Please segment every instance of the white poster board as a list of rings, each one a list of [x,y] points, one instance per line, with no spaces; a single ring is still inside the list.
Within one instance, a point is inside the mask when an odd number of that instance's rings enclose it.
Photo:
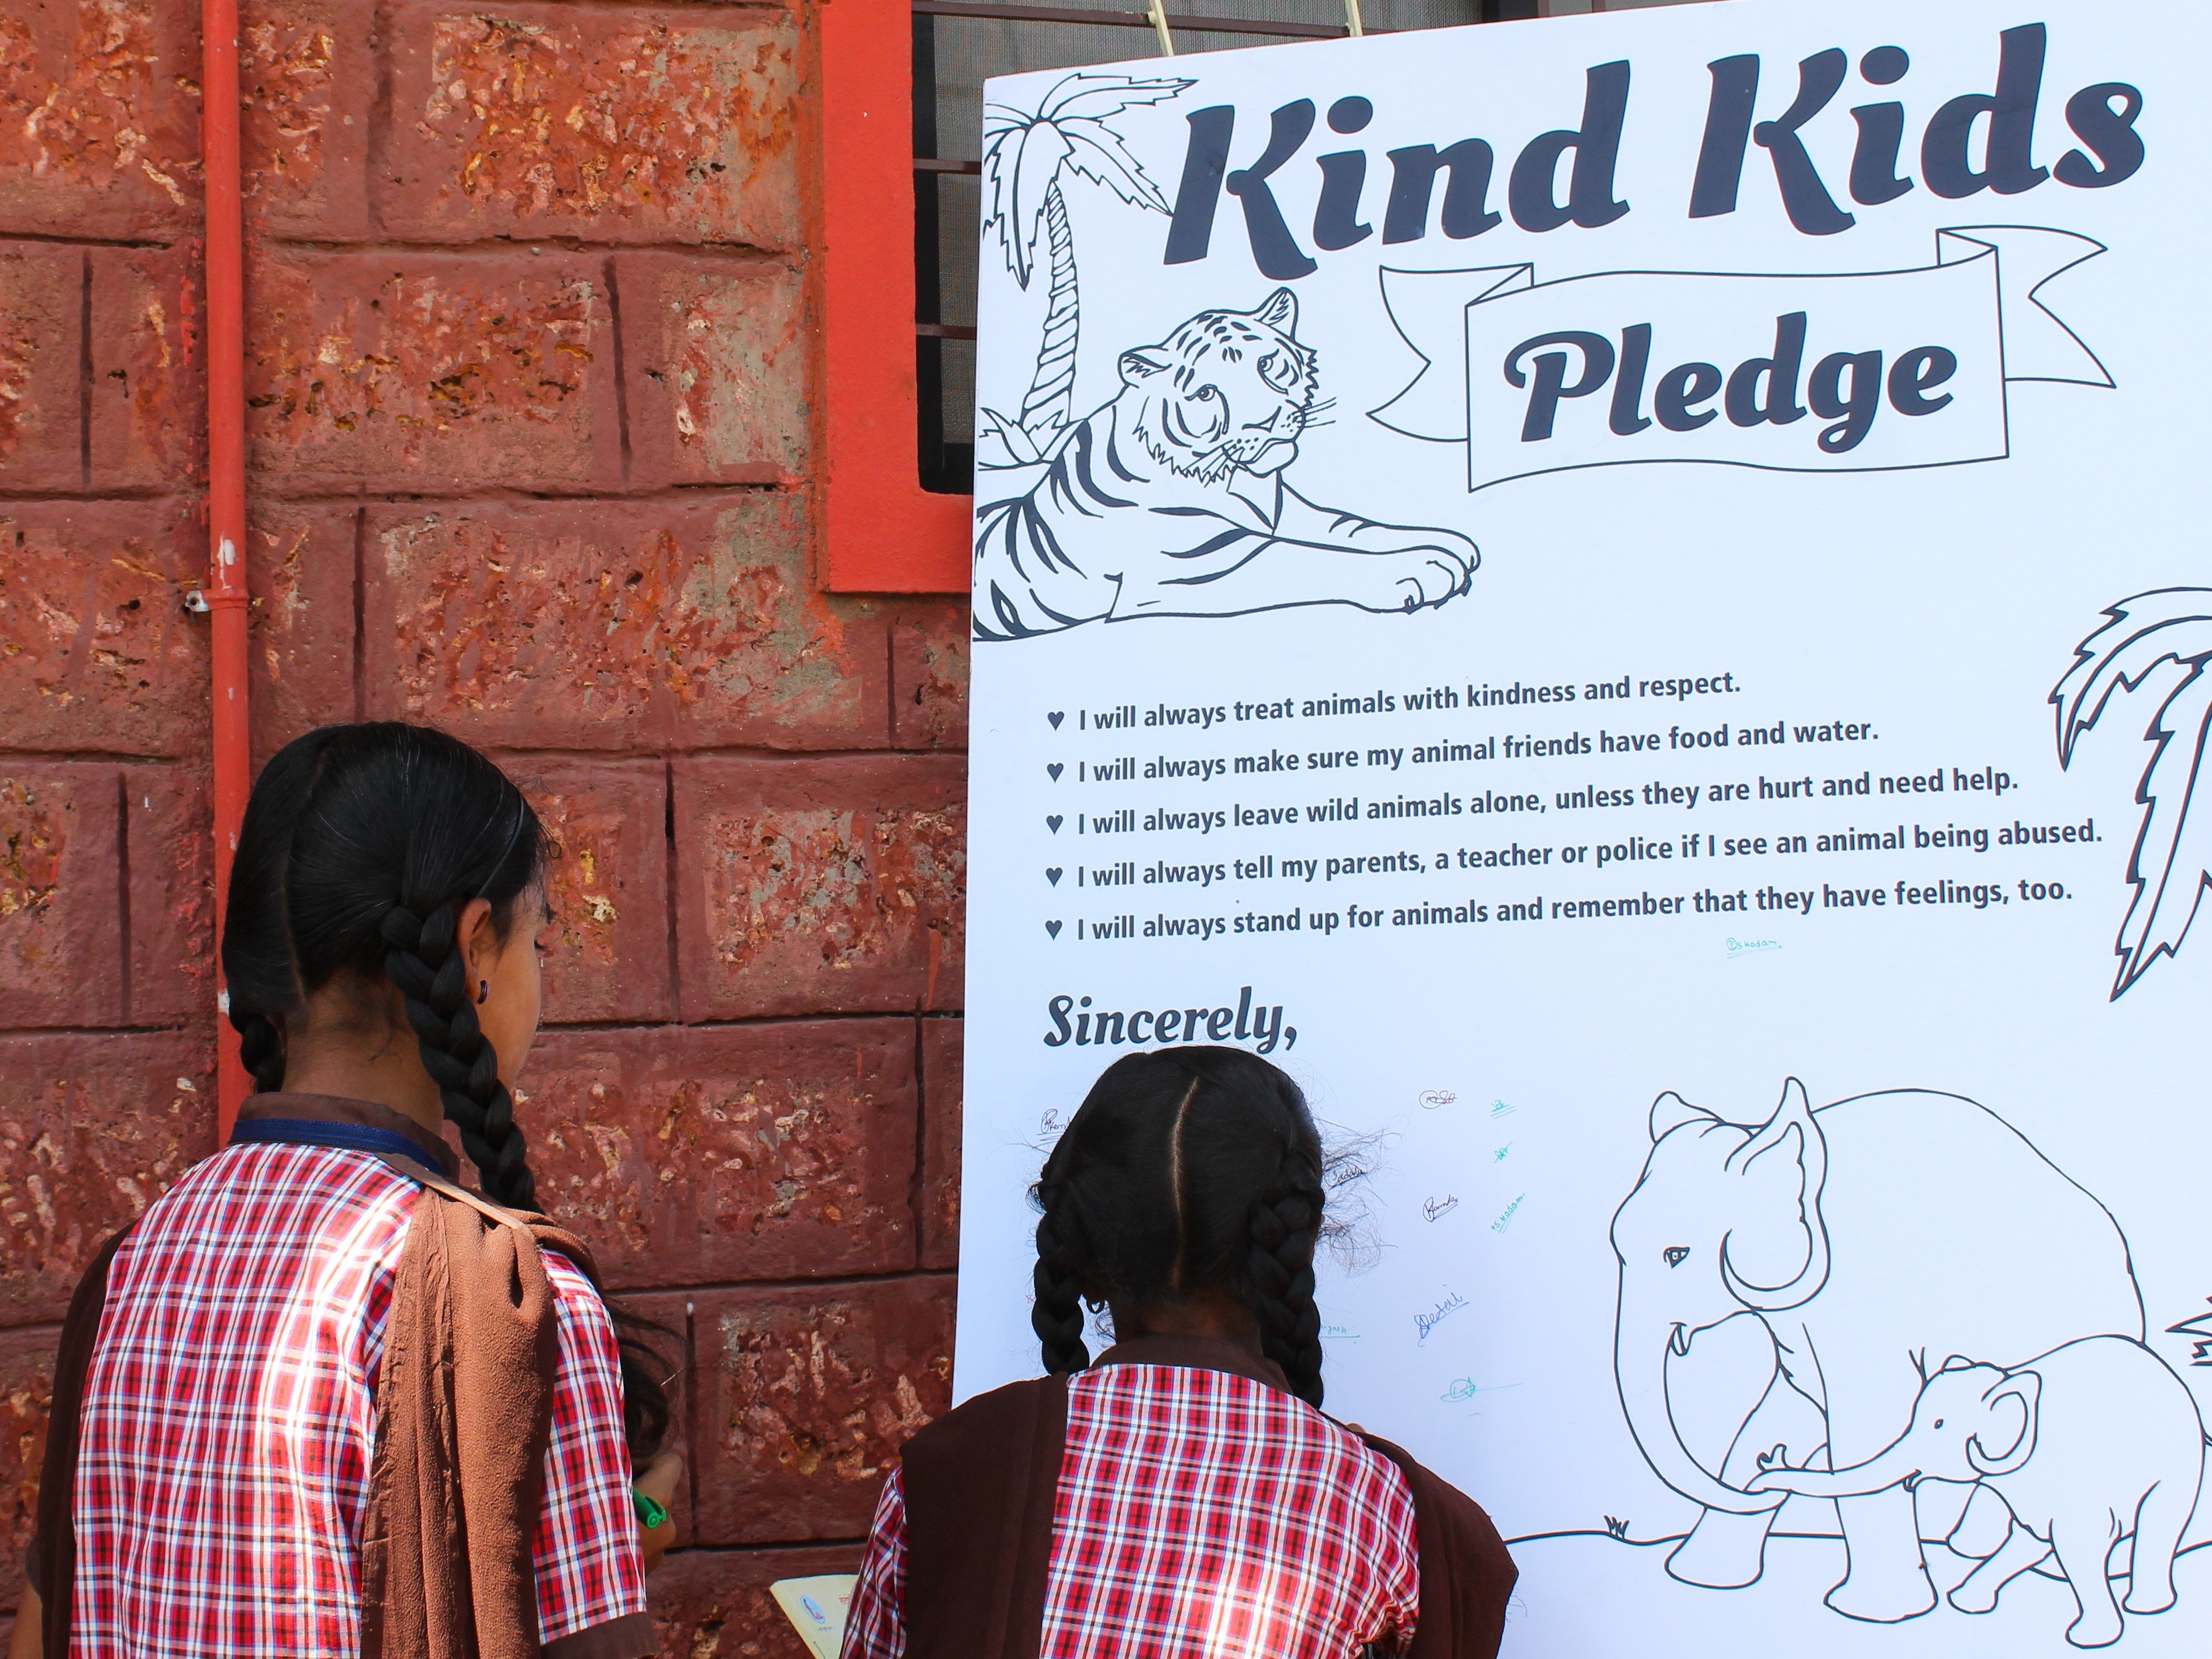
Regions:
[[[960,1395],[1035,1373],[1027,1184],[1092,1078],[1130,1048],[1194,1038],[1254,1045],[1294,1073],[1334,1136],[1371,1136],[1365,1271],[1323,1271],[1330,1408],[1398,1438],[1490,1509],[1521,1564],[1510,1655],[2043,1655],[2118,1639],[2128,1655],[2203,1655],[2212,1630],[2212,1517],[2197,1508],[2212,1334],[2206,1069],[2212,941],[2187,937],[2212,850],[2212,781],[2191,800],[2212,706],[2212,570],[2204,528],[2209,21],[2190,3],[1750,1],[1211,55],[993,82],[986,113]]]

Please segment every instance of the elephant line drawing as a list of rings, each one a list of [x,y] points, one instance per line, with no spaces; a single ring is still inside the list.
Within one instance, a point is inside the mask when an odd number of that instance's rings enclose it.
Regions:
[[[2111,1212],[1993,1112],[1964,1096],[1912,1088],[1864,1094],[1814,1109],[1802,1083],[1790,1079],[1771,1115],[1743,1123],[1663,1092],[1650,1109],[1646,1164],[1611,1223],[1620,1274],[1614,1376],[1627,1426],[1655,1474],[1701,1509],[1665,1564],[1675,1580],[1718,1590],[1750,1586],[1765,1573],[1766,1540],[1793,1483],[1830,1480],[1849,1566],[1824,1599],[1832,1611],[1862,1621],[1893,1624],[1929,1613],[1939,1602],[1921,1543],[1923,1534],[1971,1542],[2045,1525],[2064,1507],[2011,1487],[2001,1534],[1976,1471],[1930,1459],[1924,1480],[1873,1481],[1910,1429],[1945,1356],[1964,1356],[1994,1376],[2018,1373],[2085,1339],[2111,1339],[2146,1356],[2144,1311],[2126,1240]],[[1723,1398],[1692,1358],[1700,1335],[1739,1317],[1765,1325],[1773,1366],[1754,1389]],[[2088,1448],[2094,1401],[2050,1397],[2052,1450],[2019,1470],[2046,1481]],[[2169,1449],[2166,1476],[2136,1490],[2128,1527],[2161,1537],[2187,1471]],[[2034,1544],[1990,1540],[1975,1594],[1993,1594]],[[2069,1361],[2061,1397],[2120,1390],[2125,1364],[2103,1385]],[[1693,1452],[1686,1424],[1735,1425],[1720,1454]],[[1812,1447],[1796,1467],[1777,1467],[1776,1447]],[[1966,1506],[1966,1533],[1942,1512],[1946,1502]],[[2099,1629],[2094,1595],[2084,1597],[2085,1634]],[[2159,1391],[2137,1363],[2135,1387]],[[2083,1547],[2052,1542],[2062,1559]]]
[[[2129,1538],[2127,1613],[2157,1614],[2174,1606],[2173,1562],[2198,1500],[2206,1443],[2202,1417],[2186,1384],[2144,1344],[2111,1335],[2079,1340],[2010,1370],[1954,1355],[1924,1382],[1907,1427],[1892,1443],[1863,1463],[1823,1471],[1790,1465],[1784,1446],[1763,1455],[1750,1491],[1784,1491],[1818,1498],[1856,1498],[1930,1479],[1966,1483],[1996,1494],[2007,1510],[1994,1537],[1975,1541],[1966,1516],[1946,1541],[1978,1563],[1947,1599],[1962,1613],[1992,1612],[2006,1583],[2053,1558],[2075,1594],[2078,1613],[2065,1634],[2076,1647],[2103,1647],[2120,1639],[2125,1626],[2112,1587],[2112,1558]]]

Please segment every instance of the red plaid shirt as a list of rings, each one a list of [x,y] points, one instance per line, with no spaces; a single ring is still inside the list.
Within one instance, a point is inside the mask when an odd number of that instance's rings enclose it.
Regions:
[[[1183,1367],[1115,1363],[1070,1379],[1066,1443],[1055,1505],[1041,1659],[1130,1659],[1170,1653],[1232,1659],[1344,1659],[1373,1643],[1386,1655],[1406,1652],[1419,1620],[1418,1547],[1412,1494],[1397,1467],[1296,1397],[1240,1375]],[[848,1617],[842,1659],[902,1659],[906,1513],[899,1474],[886,1481]]]
[[[199,1165],[149,1210],[116,1256],[86,1388],[73,1506],[76,1547],[72,1653],[82,1656],[357,1655],[360,1647],[358,1549],[375,1432],[374,1391],[399,1255],[420,1188],[373,1156],[337,1149],[266,1144],[233,1146]],[[544,1262],[556,1297],[558,1363],[543,1512],[534,1544],[541,1639],[546,1643],[646,1608],[643,1578],[623,1431],[617,1352],[611,1320],[591,1284],[564,1258],[548,1252]]]

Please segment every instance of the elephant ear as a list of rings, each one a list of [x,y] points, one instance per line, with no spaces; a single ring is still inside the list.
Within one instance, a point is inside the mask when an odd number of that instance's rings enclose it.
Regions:
[[[1979,1432],[1969,1439],[1965,1449],[1967,1460],[1978,1474],[1984,1477],[2007,1474],[2024,1466],[2035,1449],[2039,1425],[2040,1374],[2025,1370],[2004,1376],[1983,1394],[1983,1402],[1990,1412],[1990,1440],[2002,1449],[1993,1450]],[[2015,1435],[2011,1426],[2016,1414],[2020,1425]]]
[[[1753,1177],[1792,1181],[1800,1187],[1807,1210],[1816,1211],[1826,1176],[1826,1151],[1824,1132],[1819,1124],[1802,1082],[1793,1078],[1786,1080],[1780,1102],[1768,1121],[1756,1127],[1727,1160],[1726,1167],[1733,1172]],[[1784,1176],[1781,1165],[1793,1163],[1798,1167],[1795,1176]]]
[[[1745,1189],[1732,1212],[1739,1218],[1723,1242],[1723,1273],[1732,1292],[1750,1309],[1778,1312],[1802,1304],[1822,1289],[1829,1271],[1829,1245],[1820,1205],[1826,1168],[1826,1144],[1801,1082],[1791,1078],[1772,1116],[1730,1154],[1724,1167],[1743,1182]]]
[[[1720,1121],[1717,1114],[1688,1103],[1677,1093],[1670,1091],[1660,1095],[1651,1107],[1649,1119],[1650,1138],[1656,1143],[1669,1132],[1686,1124],[1713,1124]]]

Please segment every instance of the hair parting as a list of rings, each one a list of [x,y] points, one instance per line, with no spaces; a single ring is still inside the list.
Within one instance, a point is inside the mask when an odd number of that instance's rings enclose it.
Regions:
[[[1169,1281],[1170,1291],[1178,1292],[1182,1289],[1188,1254],[1188,1224],[1183,1171],[1185,1129],[1191,1104],[1198,1093],[1200,1079],[1194,1075],[1177,1106],[1170,1136],[1170,1150],[1168,1177],[1176,1226],[1176,1252]]]

